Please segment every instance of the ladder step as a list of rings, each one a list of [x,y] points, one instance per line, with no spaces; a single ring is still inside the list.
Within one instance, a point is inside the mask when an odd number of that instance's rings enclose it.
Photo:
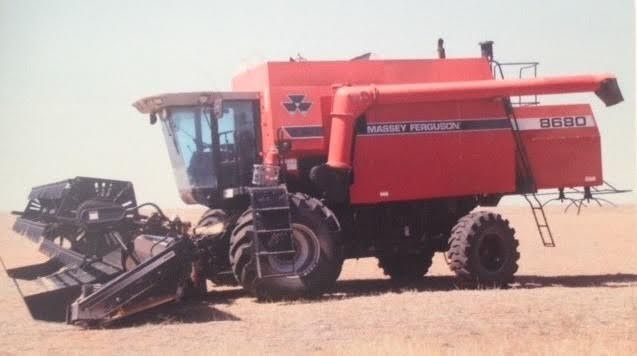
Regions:
[[[292,231],[292,229],[288,228],[285,228],[281,229],[268,229],[256,230],[256,234],[274,233],[287,232],[291,233]]]
[[[267,256],[274,255],[293,254],[297,252],[293,250],[285,250],[283,251],[272,251],[260,252],[256,254],[259,256]]]
[[[289,210],[289,206],[283,206],[279,207],[273,207],[259,208],[253,210],[257,212],[264,211],[278,211]]]
[[[294,272],[290,272],[290,273],[271,274],[266,274],[261,276],[260,278],[264,279],[267,278],[277,278],[292,277],[296,277],[298,273]]]
[[[543,206],[539,203],[536,205],[533,204],[534,201],[539,202],[537,198],[535,194],[522,194],[528,203],[532,210],[532,212],[536,225],[538,231],[542,242],[545,247],[555,247],[555,245],[552,232],[549,226]],[[533,199],[533,200],[529,198],[530,195]]]

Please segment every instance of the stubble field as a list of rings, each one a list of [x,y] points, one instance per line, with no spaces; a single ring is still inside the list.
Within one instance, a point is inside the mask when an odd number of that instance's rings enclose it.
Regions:
[[[32,321],[13,283],[4,273],[0,273],[0,354],[262,354],[473,354],[477,353],[502,354],[637,354],[637,206],[623,206],[618,208],[588,208],[577,217],[573,212],[564,215],[558,207],[550,208],[550,221],[557,239],[557,247],[552,249],[542,247],[528,209],[517,207],[498,208],[517,230],[521,255],[516,283],[507,290],[469,290],[457,288],[442,255],[437,254],[427,279],[409,286],[395,287],[377,267],[375,258],[347,261],[335,292],[319,300],[265,303],[259,303],[236,288],[211,288],[205,299],[164,306],[107,329],[85,330],[62,324]],[[16,237],[10,230],[14,218],[3,213],[0,217],[0,255],[9,268],[42,260],[29,240]],[[194,220],[198,212],[185,210],[181,215]]]

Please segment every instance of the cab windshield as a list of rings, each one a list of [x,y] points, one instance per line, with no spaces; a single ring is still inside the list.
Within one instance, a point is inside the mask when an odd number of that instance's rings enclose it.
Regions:
[[[248,183],[251,175],[251,169],[257,155],[255,136],[254,102],[249,100],[223,101],[223,114],[218,119],[214,119],[210,107],[194,106],[184,106],[168,108],[166,118],[163,122],[168,146],[180,191],[199,192],[209,195],[213,191],[230,187],[237,187]],[[192,197],[198,202],[203,199]],[[202,200],[209,200],[209,196]]]
[[[185,166],[188,179],[191,186],[202,188],[215,188],[217,184],[214,166],[211,114],[207,108],[199,107],[177,107],[171,109],[169,115],[167,122],[170,127],[173,139],[174,148],[180,157]]]

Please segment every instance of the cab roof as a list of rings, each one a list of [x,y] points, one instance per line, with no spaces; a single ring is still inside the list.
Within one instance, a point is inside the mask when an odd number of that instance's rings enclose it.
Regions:
[[[200,91],[198,92],[172,93],[166,93],[142,98],[136,101],[132,104],[140,113],[147,114],[155,113],[166,107],[181,106],[204,105],[212,105],[219,100],[255,100],[259,99],[259,93],[255,92],[222,92]]]

